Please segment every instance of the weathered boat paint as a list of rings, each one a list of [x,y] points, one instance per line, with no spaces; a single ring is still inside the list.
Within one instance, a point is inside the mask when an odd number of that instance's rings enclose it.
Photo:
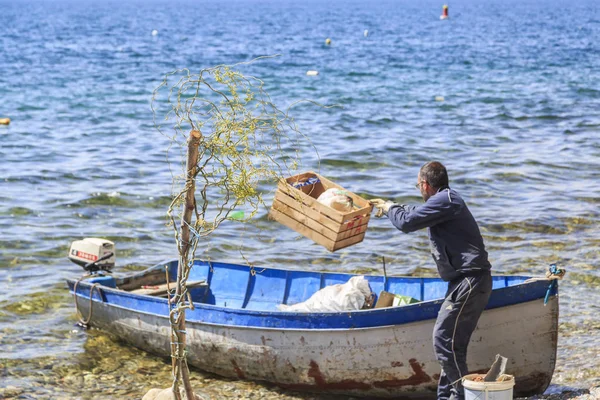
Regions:
[[[439,299],[426,301],[409,306],[338,313],[303,314],[243,309],[229,309],[215,305],[196,303],[194,311],[187,314],[188,362],[195,367],[227,377],[242,379],[267,381],[290,389],[345,394],[354,396],[417,399],[434,398],[440,368],[433,354],[431,336],[436,315],[441,303]],[[523,284],[525,277],[510,277],[512,286],[495,289],[487,309],[482,316],[469,346],[468,363],[472,372],[486,371],[497,353],[509,358],[508,372],[516,377],[515,395],[526,396],[543,392],[550,383],[556,358],[558,315],[558,298],[553,295],[545,307],[542,301],[548,286],[547,280]],[[92,311],[89,300],[91,285],[81,281],[77,288],[78,306],[85,317],[93,311],[91,325],[112,333],[139,348],[163,356],[169,356],[170,330],[167,317],[168,305],[165,299],[134,295],[120,290],[97,286],[92,292]],[[508,285],[507,277],[495,277],[495,287],[502,281]],[[400,278],[421,282],[423,278]],[[68,283],[73,290],[74,280]]]

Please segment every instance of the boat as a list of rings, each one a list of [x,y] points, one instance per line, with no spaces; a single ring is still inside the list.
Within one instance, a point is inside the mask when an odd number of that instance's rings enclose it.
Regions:
[[[405,306],[363,309],[354,311],[307,313],[279,311],[278,305],[301,303],[323,287],[347,282],[353,274],[261,267],[195,260],[188,279],[188,288],[194,308],[186,311],[188,365],[228,378],[262,381],[293,390],[373,398],[434,399],[440,370],[432,348],[433,325],[447,288],[447,283],[438,278],[365,275],[374,294],[384,291],[411,297],[420,301]],[[559,309],[557,285],[545,279],[509,275],[493,277],[493,292],[469,345],[468,363],[471,373],[486,373],[498,353],[508,358],[507,372],[515,377],[514,397],[542,394],[550,383],[555,368]],[[170,356],[169,306],[165,288],[177,278],[178,260],[171,260],[125,277],[96,273],[83,279],[68,279],[68,286],[75,299],[78,312],[88,325],[101,329],[138,348],[160,356]]]

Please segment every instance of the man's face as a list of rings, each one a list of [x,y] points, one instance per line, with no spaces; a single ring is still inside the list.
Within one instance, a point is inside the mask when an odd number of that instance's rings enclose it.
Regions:
[[[429,186],[427,182],[421,178],[420,174],[419,173],[417,180],[417,185],[424,200],[425,201],[427,201],[431,196],[428,191],[429,190]]]

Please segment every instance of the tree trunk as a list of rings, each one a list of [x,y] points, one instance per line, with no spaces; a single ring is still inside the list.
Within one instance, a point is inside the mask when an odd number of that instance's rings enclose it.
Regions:
[[[181,235],[179,246],[179,265],[177,279],[176,293],[174,298],[179,311],[177,318],[176,330],[172,335],[179,344],[177,354],[173,354],[175,349],[172,346],[173,366],[173,374],[180,377],[188,400],[194,400],[195,398],[189,378],[189,372],[185,356],[186,339],[185,328],[185,308],[183,308],[185,300],[183,295],[186,282],[184,271],[189,268],[188,263],[193,260],[193,254],[189,254],[192,248],[190,241],[190,228],[192,216],[196,207],[195,194],[195,178],[199,152],[199,145],[202,135],[200,131],[191,130],[188,140],[188,144],[185,187],[186,191],[185,201],[180,229]],[[176,385],[177,378],[173,386],[174,395],[179,396]]]

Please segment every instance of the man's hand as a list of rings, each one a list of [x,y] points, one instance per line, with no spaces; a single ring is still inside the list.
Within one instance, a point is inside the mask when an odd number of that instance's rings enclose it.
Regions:
[[[377,211],[375,215],[376,217],[380,217],[385,214],[386,216],[388,212],[390,207],[397,204],[391,201],[386,201],[382,199],[371,199],[370,202],[376,209],[377,207]]]

